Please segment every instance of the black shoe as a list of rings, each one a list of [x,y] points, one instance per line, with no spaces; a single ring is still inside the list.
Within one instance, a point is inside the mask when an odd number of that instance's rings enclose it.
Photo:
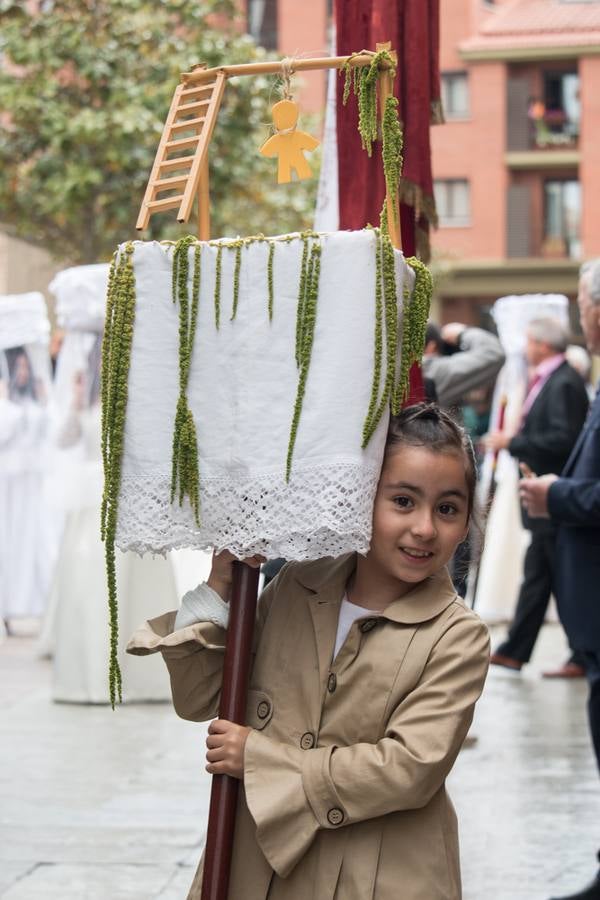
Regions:
[[[550,900],[600,900],[600,871],[596,877],[588,886],[583,888],[580,892],[574,893],[566,896],[550,898]]]

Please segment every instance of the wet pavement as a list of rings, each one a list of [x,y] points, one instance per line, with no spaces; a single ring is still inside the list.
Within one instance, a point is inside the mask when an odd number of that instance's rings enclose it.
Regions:
[[[35,658],[33,639],[14,636],[0,646],[0,897],[6,900],[184,900],[203,843],[210,780],[203,770],[204,726],[181,721],[167,704],[126,705],[114,713],[102,706],[56,705],[50,701],[51,663]],[[600,840],[600,785],[589,742],[585,712],[585,683],[541,680],[540,669],[566,659],[566,648],[559,625],[546,625],[532,665],[521,675],[493,669],[472,730],[477,742],[462,752],[448,784],[460,819],[464,900],[547,900],[582,886],[595,870],[594,855]]]

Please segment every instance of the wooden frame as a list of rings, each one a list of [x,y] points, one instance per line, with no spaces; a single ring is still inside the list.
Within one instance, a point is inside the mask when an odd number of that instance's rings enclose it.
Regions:
[[[161,137],[136,225],[138,231],[147,228],[152,214],[177,208],[177,220],[181,223],[188,222],[196,197],[198,201],[198,237],[202,240],[210,239],[208,151],[227,80],[232,77],[282,73],[282,63],[274,61],[208,68],[202,64],[181,75],[181,82],[176,89]],[[294,72],[368,65],[374,56],[374,51],[363,51],[349,56],[323,57],[293,60]],[[393,93],[393,79],[390,62],[383,60],[380,64],[379,82],[380,114],[382,118],[387,97]],[[391,240],[395,247],[401,248],[398,202],[386,195],[388,226]],[[397,56],[389,43],[376,44],[376,51],[388,50],[394,62]],[[190,154],[182,156],[180,151],[193,150]],[[169,192],[169,196],[159,197],[162,192]]]

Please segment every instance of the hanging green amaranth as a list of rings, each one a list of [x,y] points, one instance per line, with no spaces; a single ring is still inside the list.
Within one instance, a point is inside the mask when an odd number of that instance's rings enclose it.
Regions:
[[[215,321],[215,325],[218,331],[220,325],[220,310],[221,288],[221,279],[222,257],[223,244],[219,243],[217,246],[217,251],[215,269],[214,307]]]
[[[178,496],[179,505],[183,505],[183,499],[187,496],[194,514],[196,525],[200,526],[199,511],[199,494],[198,453],[195,423],[187,399],[187,390],[197,319],[200,289],[201,265],[201,247],[192,236],[185,236],[176,243],[173,256],[174,288],[173,303],[179,303],[179,394],[175,417],[172,452],[171,503]],[[189,263],[189,248],[194,245],[194,265],[191,307],[188,291]]]
[[[319,240],[311,245],[309,261],[305,276],[305,287],[303,307],[303,313],[299,321],[301,332],[300,341],[297,334],[297,344],[300,343],[299,350],[300,370],[288,447],[286,466],[286,482],[290,479],[293,455],[302,408],[310,364],[315,328],[320,272],[321,246]]]
[[[378,229],[374,229],[376,270],[375,283],[375,314],[373,378],[371,394],[367,415],[363,427],[362,438],[362,444],[363,450],[368,443],[376,427],[374,417],[378,404],[381,375],[383,313],[382,290],[383,269],[382,258],[382,238]]]
[[[105,545],[110,628],[109,689],[111,706],[122,699],[122,681],[118,658],[118,619],[115,546],[117,519],[128,390],[128,380],[135,313],[135,282],[132,259],[134,248],[130,241],[113,259],[109,276],[105,330],[102,351],[102,376],[101,393],[103,406],[102,411],[101,439],[104,470],[104,488],[101,509],[101,535]]]
[[[238,305],[240,284],[240,276],[243,241],[239,240],[227,246],[235,247],[235,255],[234,278],[232,311],[230,319],[232,322],[236,317]]]
[[[363,428],[363,449],[367,446],[375,431],[388,404],[395,408],[398,389],[394,387],[396,380],[396,358],[398,354],[398,306],[396,280],[396,264],[394,247],[388,234],[382,230],[376,233],[377,237],[375,246],[376,260],[375,304],[375,340],[373,382],[369,407]],[[405,343],[410,332],[408,328],[402,334],[403,346],[400,368],[399,384],[403,384],[407,375],[406,360],[410,358],[410,346],[407,354]],[[382,335],[382,315],[385,314],[385,334],[386,356],[385,378],[382,393],[378,405],[379,384],[381,377],[383,336]],[[405,317],[404,324],[408,323]]]
[[[273,317],[274,299],[273,265],[274,261],[275,242],[269,239],[268,243],[269,247],[267,269],[268,295],[268,309],[269,321],[272,321]]]
[[[370,158],[372,154],[372,144],[378,137],[377,122],[377,87],[380,63],[385,60],[391,67],[391,78],[395,77],[395,64],[392,56],[386,49],[372,55],[369,65],[357,67],[350,65],[351,57],[342,70],[345,75],[343,102],[345,106],[351,90],[357,98],[359,114],[358,128],[362,146]],[[397,209],[398,190],[403,161],[402,157],[403,141],[398,114],[398,100],[392,95],[386,99],[381,125],[382,139],[382,155],[387,196],[392,200],[393,209]]]
[[[302,330],[302,326],[307,288],[307,274],[309,259],[309,237],[306,233],[301,236],[303,244],[303,250],[301,259],[299,289],[297,305],[296,330],[296,337],[295,356],[297,367],[300,368],[301,364]]]
[[[433,289],[433,283],[431,273],[425,264],[415,257],[406,258],[406,263],[412,268],[415,274],[415,283],[411,294],[407,289],[404,293],[403,338],[408,332],[409,338],[403,341],[403,364],[400,378],[395,390],[393,411],[396,415],[400,410],[403,402],[408,394],[409,382],[409,371],[412,364],[421,362],[423,351]],[[407,351],[404,351],[404,343],[407,343]],[[406,352],[406,363],[404,358]]]
[[[395,214],[396,224],[398,224],[398,192],[401,172],[403,165],[403,137],[398,116],[398,99],[391,94],[386,100],[382,124],[382,156],[387,197],[392,198],[392,206]]]

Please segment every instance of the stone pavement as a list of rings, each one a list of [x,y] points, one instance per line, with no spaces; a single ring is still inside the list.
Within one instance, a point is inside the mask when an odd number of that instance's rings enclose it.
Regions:
[[[166,704],[124,706],[113,713],[106,707],[59,705],[50,702],[51,664],[35,658],[32,638],[13,637],[0,646],[0,898],[12,900],[184,900],[203,841],[210,782],[203,770],[204,726],[181,721]],[[585,718],[585,684],[541,681],[539,667],[562,660],[566,648],[558,625],[545,626],[534,663],[522,676],[493,670],[472,731],[478,742],[461,753],[449,785],[460,818],[464,900],[543,900],[584,884],[594,871],[594,855],[600,836],[600,785],[590,749]]]

